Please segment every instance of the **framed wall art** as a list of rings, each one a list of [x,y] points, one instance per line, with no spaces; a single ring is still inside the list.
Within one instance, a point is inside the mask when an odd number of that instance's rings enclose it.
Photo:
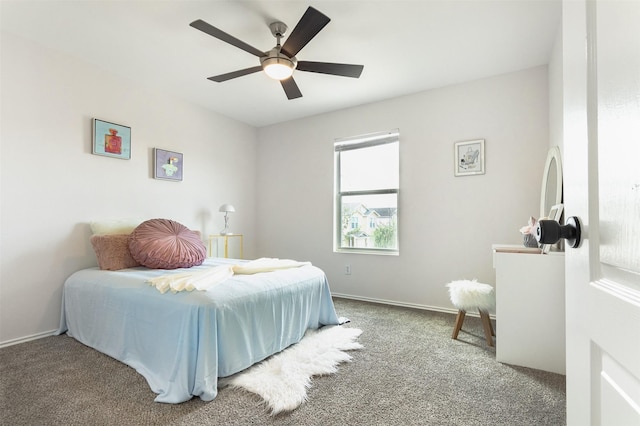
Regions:
[[[460,142],[455,142],[454,147],[455,167],[454,172],[455,176],[477,175],[485,173],[485,139]]]
[[[154,148],[154,178],[157,179],[177,181],[183,181],[183,172],[184,166],[182,153],[156,148]]]
[[[107,156],[122,159],[131,159],[131,128],[126,126],[93,118],[92,127],[92,154]]]

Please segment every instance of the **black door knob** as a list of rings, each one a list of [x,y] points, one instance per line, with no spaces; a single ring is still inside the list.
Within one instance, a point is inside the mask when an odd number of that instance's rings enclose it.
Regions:
[[[566,239],[568,244],[575,249],[580,245],[581,239],[581,228],[579,218],[572,216],[567,219],[566,225],[560,225],[556,220],[539,220],[535,226],[534,233],[536,240],[541,244],[554,244],[562,238]]]

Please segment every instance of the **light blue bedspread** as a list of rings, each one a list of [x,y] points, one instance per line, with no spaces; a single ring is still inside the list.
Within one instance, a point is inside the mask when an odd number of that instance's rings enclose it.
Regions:
[[[250,275],[237,275],[207,291],[198,291],[161,294],[145,280],[173,272],[180,273],[187,269],[155,270],[139,267],[116,271],[102,271],[96,268],[81,270],[70,276],[64,286],[62,315],[58,334],[66,332],[71,337],[132,367],[145,377],[153,392],[158,393],[155,402],[180,403],[197,396],[206,401],[216,398],[218,378],[234,374],[299,341],[307,329],[338,323],[327,280],[322,270],[310,265],[302,267]],[[188,269],[192,270],[244,261],[208,257],[201,266]]]

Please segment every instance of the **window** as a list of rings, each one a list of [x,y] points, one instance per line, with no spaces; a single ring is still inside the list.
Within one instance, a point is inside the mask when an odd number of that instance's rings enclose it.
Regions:
[[[334,230],[335,250],[343,252],[353,251],[373,253],[398,254],[398,203],[399,181],[399,130],[392,131],[336,140],[334,144],[335,170],[335,221]]]
[[[358,216],[354,215],[350,218],[351,224],[351,229],[357,229],[359,224]]]

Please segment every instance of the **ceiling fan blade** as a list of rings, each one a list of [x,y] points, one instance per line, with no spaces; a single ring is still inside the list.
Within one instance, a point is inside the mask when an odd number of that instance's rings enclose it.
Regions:
[[[262,71],[262,66],[256,66],[254,67],[248,68],[228,73],[210,77],[207,79],[217,82],[222,82],[239,77],[253,73],[257,72]]]
[[[196,20],[189,25],[216,38],[232,45],[258,57],[264,57],[265,53],[254,47],[234,37],[202,20]]]
[[[291,58],[294,56],[330,22],[330,18],[329,18],[317,10],[312,7],[308,7],[304,14],[284,43],[281,48],[281,52]]]
[[[280,81],[283,88],[286,94],[288,99],[290,100],[302,97],[302,94],[299,89],[293,77],[288,78]]]
[[[306,61],[299,61],[295,70],[327,74],[355,78],[359,78],[365,66],[361,65],[346,64]]]

